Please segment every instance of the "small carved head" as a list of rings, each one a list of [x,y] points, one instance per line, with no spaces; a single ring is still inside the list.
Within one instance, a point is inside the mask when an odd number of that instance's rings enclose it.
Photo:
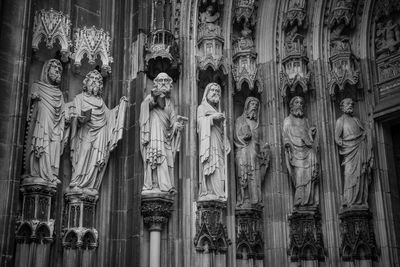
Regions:
[[[304,114],[304,100],[303,98],[299,96],[296,96],[291,99],[289,104],[290,110],[290,112],[293,116],[298,117],[302,117]]]
[[[63,68],[60,61],[56,59],[52,59],[48,62],[47,77],[48,79],[51,84],[56,85],[60,84],[61,80],[61,76],[62,74]]]
[[[86,76],[83,82],[83,91],[91,95],[98,96],[102,96],[103,90],[103,78],[100,73],[96,70],[91,70]]]
[[[154,87],[152,90],[152,94],[155,96],[160,96],[162,97],[169,94],[171,92],[172,88],[172,84],[173,80],[172,79],[167,73],[162,72],[158,74],[154,80],[155,89]]]
[[[246,101],[245,111],[246,113],[247,118],[254,120],[255,120],[259,119],[257,118],[259,106],[259,101],[257,98],[253,97],[249,97]]]
[[[221,92],[221,87],[216,83],[209,83],[206,87],[205,89],[207,93],[206,97],[208,102],[214,105],[216,105],[220,102]]]
[[[340,103],[340,108],[343,113],[350,115],[352,115],[354,110],[354,101],[350,98],[344,98]]]

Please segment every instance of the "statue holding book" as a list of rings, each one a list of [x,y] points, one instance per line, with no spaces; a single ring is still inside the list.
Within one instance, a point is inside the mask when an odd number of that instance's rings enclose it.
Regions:
[[[67,104],[68,108],[67,114],[71,119],[71,149],[72,175],[70,183],[70,190],[77,191],[84,191],[93,195],[97,195],[108,161],[110,153],[117,146],[117,142],[122,138],[125,114],[127,103],[126,97],[122,97],[119,105],[112,109],[108,109],[102,98],[103,83],[103,79],[101,75],[96,69],[87,74],[83,82],[83,92],[77,95],[72,102]]]

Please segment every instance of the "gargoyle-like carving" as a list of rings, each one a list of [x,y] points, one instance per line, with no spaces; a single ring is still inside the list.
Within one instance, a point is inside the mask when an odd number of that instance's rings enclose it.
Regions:
[[[39,49],[39,43],[44,40],[47,48],[51,49],[58,39],[59,44],[61,47],[61,52],[63,56],[63,60],[67,60],[68,56],[70,55],[71,39],[71,22],[68,15],[63,14],[65,13],[51,9],[49,10],[44,10],[36,11],[34,19],[33,33],[32,40],[32,47],[35,51]]]
[[[226,253],[229,245],[231,244],[231,240],[228,237],[226,226],[222,223],[222,215],[223,211],[226,207],[226,204],[221,202],[215,201],[202,201],[197,203],[198,207],[196,223],[196,234],[194,238],[194,243],[196,251],[204,253],[213,252],[222,253]]]
[[[74,33],[74,53],[72,54],[72,58],[75,66],[80,66],[85,54],[87,56],[89,64],[95,64],[96,58],[99,56],[102,63],[102,69],[111,74],[111,67],[110,65],[113,61],[110,50],[111,44],[111,39],[110,34],[102,29],[98,29],[94,26],[88,28],[85,26],[82,28],[77,28]]]

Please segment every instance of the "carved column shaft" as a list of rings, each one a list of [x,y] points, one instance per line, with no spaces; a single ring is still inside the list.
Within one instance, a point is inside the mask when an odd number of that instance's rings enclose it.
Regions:
[[[160,265],[161,252],[160,248],[161,240],[161,232],[165,224],[167,224],[172,211],[173,199],[173,195],[166,193],[154,193],[150,194],[142,194],[142,210],[141,210],[144,222],[148,229],[150,233],[150,267],[159,267]]]

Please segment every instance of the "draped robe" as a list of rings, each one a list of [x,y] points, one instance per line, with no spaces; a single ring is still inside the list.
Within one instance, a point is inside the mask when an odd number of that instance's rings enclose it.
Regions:
[[[335,130],[335,140],[339,148],[339,153],[342,157],[341,165],[344,166],[344,188],[342,204],[349,207],[356,205],[360,206],[361,205],[367,206],[369,177],[368,176],[370,156],[368,152],[367,140],[365,134],[364,128],[358,118],[344,114],[337,120]]]
[[[117,146],[117,143],[122,137],[125,116],[126,100],[122,99],[120,105],[111,110],[107,108],[102,98],[87,94],[83,93],[76,96],[72,104],[75,108],[78,115],[91,109],[90,121],[80,124],[75,117],[72,123],[71,136],[71,149],[72,171],[72,176],[70,184],[71,188],[77,187],[83,189],[98,190],[101,184],[102,180],[108,161],[110,152]]]
[[[48,79],[48,72],[50,61],[47,61],[43,67],[40,81],[33,83],[31,92],[34,97],[38,96],[38,99],[33,99],[32,111],[28,136],[32,137],[28,141],[27,147],[30,147],[27,160],[29,165],[27,169],[28,173],[31,177],[39,177],[49,182],[59,182],[58,178],[60,158],[63,152],[65,136],[64,131],[65,120],[64,119],[64,101],[62,93],[58,86],[51,85]]]
[[[236,163],[237,173],[239,180],[239,186],[241,190],[238,196],[238,201],[242,203],[248,201],[252,204],[256,204],[261,203],[261,183],[262,175],[261,171],[260,149],[258,127],[258,121],[247,118],[246,113],[246,104],[245,107],[245,112],[236,120],[235,129]],[[252,137],[248,140],[245,140],[245,136],[249,133]]]
[[[283,137],[284,145],[290,144],[292,149],[289,153],[285,152],[289,173],[292,179],[292,182],[295,188],[294,205],[297,206],[314,206],[319,204],[319,200],[318,189],[316,185],[316,180],[318,173],[318,164],[317,160],[316,149],[314,146],[314,140],[311,139],[310,128],[308,122],[305,118],[297,118],[291,114],[284,120],[283,127]]]
[[[221,199],[226,200],[226,187],[227,185],[225,169],[225,152],[229,150],[229,143],[224,138],[223,122],[215,123],[210,116],[218,112],[214,107],[210,105],[206,99],[207,91],[206,89],[202,102],[199,106],[197,112],[197,130],[199,138],[200,171],[201,169],[200,184],[199,197],[207,199],[212,198]]]
[[[161,191],[167,192],[174,188],[173,171],[174,164],[173,151],[175,148],[179,147],[179,144],[175,144],[176,138],[176,131],[173,127],[176,121],[176,115],[173,104],[169,98],[165,98],[165,105],[164,110],[158,106],[152,107],[151,95],[148,95],[142,103],[139,122],[140,122],[140,144],[141,152],[144,163],[144,178],[143,191],[151,190],[157,188]]]

